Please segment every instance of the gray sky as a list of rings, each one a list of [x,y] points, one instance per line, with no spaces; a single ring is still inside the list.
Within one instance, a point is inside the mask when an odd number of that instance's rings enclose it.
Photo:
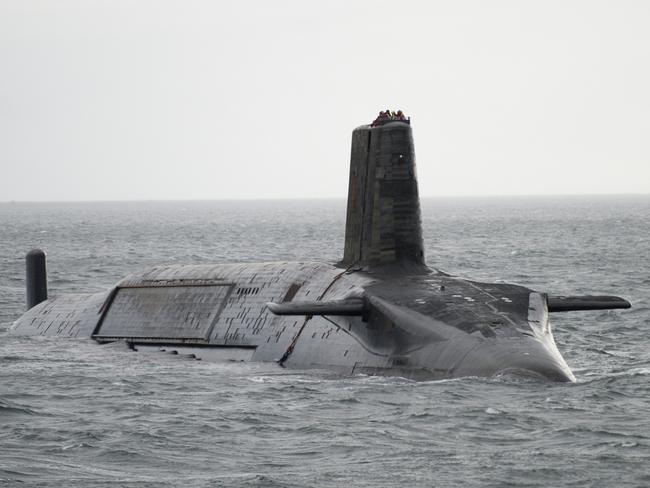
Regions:
[[[350,135],[353,127],[370,122],[381,108],[402,108],[412,119],[422,196],[591,193],[650,193],[650,1],[380,1],[111,1],[0,0],[0,200],[83,200],[344,197],[347,192]]]

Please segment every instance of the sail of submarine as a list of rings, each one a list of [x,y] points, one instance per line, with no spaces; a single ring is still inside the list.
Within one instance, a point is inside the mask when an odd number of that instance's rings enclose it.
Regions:
[[[522,373],[556,381],[575,381],[574,376],[555,345],[548,313],[581,310],[629,308],[627,300],[610,296],[553,297],[518,285],[482,283],[453,276],[425,265],[414,149],[410,120],[383,119],[353,130],[344,254],[340,263],[296,262],[161,266],[130,274],[110,289],[100,293],[65,295],[47,299],[44,254],[35,250],[28,254],[28,311],[11,326],[14,334],[91,338],[101,343],[125,340],[134,350],[166,350],[210,360],[273,361],[287,368],[324,368],[344,374],[364,373],[425,379]]]

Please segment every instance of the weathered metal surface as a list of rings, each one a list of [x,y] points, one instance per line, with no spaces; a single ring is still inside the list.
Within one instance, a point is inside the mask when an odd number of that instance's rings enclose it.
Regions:
[[[107,305],[104,318],[92,337],[104,341],[121,339],[140,344],[146,343],[226,347],[255,347],[255,360],[276,360],[281,358],[308,318],[301,316],[280,318],[272,314],[265,303],[316,300],[344,270],[330,264],[316,263],[258,263],[254,264],[234,264],[214,266],[182,266],[158,267],[128,276],[117,285],[117,292]]]
[[[366,125],[353,130],[352,137],[349,180],[345,237],[344,256],[343,262],[349,265],[360,261],[362,253],[362,233],[367,186],[369,182],[367,177],[369,152],[370,130]]]
[[[26,302],[28,310],[47,299],[47,282],[46,257],[45,252],[39,249],[33,249],[26,254]]]
[[[105,317],[93,337],[101,341],[122,339],[133,343],[136,348],[169,348],[206,359],[277,361],[288,367],[329,368],[345,373],[391,374],[415,378],[456,376],[467,374],[495,374],[506,369],[531,369],[536,363],[544,376],[556,379],[573,377],[554,347],[543,301],[537,320],[532,314],[531,297],[543,296],[516,285],[475,283],[431,270],[405,268],[364,271],[317,263],[263,263],[213,266],[178,266],[152,269],[128,277],[118,284],[116,293],[95,296],[90,307],[78,308],[77,313],[89,320],[82,328],[77,324],[73,333],[61,322],[49,326],[46,320],[55,308],[61,321],[65,301],[50,301],[31,319],[38,323],[37,332],[49,335],[78,335],[82,329],[88,338],[98,322],[103,304]],[[367,317],[352,314],[345,316],[274,316],[266,306],[265,302],[302,303],[339,303],[362,299],[370,309]],[[74,309],[86,300],[80,297],[65,307]],[[229,352],[214,352],[213,347],[237,349]]]
[[[69,337],[90,337],[100,318],[100,311],[110,291],[93,294],[83,294],[67,295],[51,298],[30,309],[12,325],[12,331],[17,334],[26,335],[60,336]]]
[[[130,339],[141,338],[157,339],[161,338],[178,339],[199,339],[204,341],[208,339],[213,326],[218,320],[222,309],[233,288],[231,284],[219,284],[208,286],[184,285],[180,286],[120,287],[117,292],[102,322],[101,327],[94,336],[98,339],[117,338],[126,338]]]
[[[350,170],[344,258],[345,265],[377,266],[402,261],[424,264],[424,251],[421,227],[421,217],[412,134],[410,124],[395,121],[377,127],[361,126],[353,131]]]
[[[424,266],[420,212],[412,137],[409,124],[394,121],[374,127],[360,126],[353,134],[344,260],[338,265],[323,263],[261,263],[156,267],[127,276],[112,289],[100,294],[66,296],[47,300],[32,308],[13,325],[15,333],[57,336],[92,337],[99,341],[127,340],[136,350],[166,352],[190,359],[272,361],[286,367],[331,369],[345,373],[397,375],[418,379],[478,375],[487,376],[517,370],[557,381],[573,381],[573,375],[555,345],[548,317],[549,311],[622,307],[630,304],[616,297],[551,297],[517,285],[479,283],[451,276]]]
[[[428,274],[397,276],[380,272],[353,272],[338,283],[344,289],[331,288],[332,295],[343,295],[350,279],[373,280],[364,286],[364,294],[371,310],[367,320],[357,317],[313,317],[286,364],[291,366],[332,367],[347,373],[389,374],[415,378],[430,378],[469,375],[490,375],[507,370],[524,370],[535,373],[534,363],[540,365],[538,374],[556,380],[573,379],[570,370],[555,348],[545,309],[539,312],[540,316],[531,318],[531,297],[543,296],[516,285],[476,283],[432,271]],[[538,338],[533,329],[535,319],[544,324],[543,333]]]

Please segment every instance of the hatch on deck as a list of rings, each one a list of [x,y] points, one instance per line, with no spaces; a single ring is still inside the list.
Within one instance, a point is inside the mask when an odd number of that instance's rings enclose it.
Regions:
[[[207,286],[185,285],[122,287],[118,288],[93,338],[99,340],[132,339],[144,339],[148,340],[167,339],[202,342],[207,341],[233,288],[233,284],[216,284]]]

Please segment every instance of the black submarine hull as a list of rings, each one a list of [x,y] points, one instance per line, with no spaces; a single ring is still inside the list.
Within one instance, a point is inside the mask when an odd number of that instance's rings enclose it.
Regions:
[[[105,293],[56,297],[38,304],[47,294],[44,255],[39,251],[28,254],[28,312],[15,323],[13,331],[22,334],[88,338],[101,342],[126,341],[135,349],[164,349],[215,360],[273,361],[284,367],[332,369],[346,374],[355,373],[396,375],[417,379],[428,379],[522,373],[558,381],[574,381],[574,377],[555,345],[548,317],[549,312],[618,308],[628,308],[631,304],[617,297],[551,297],[518,285],[480,283],[454,277],[426,266],[412,131],[409,123],[382,114],[374,124],[361,126],[353,131],[352,140],[344,253],[341,263],[273,263],[159,267],[129,276]]]
[[[573,381],[574,377],[555,346],[549,324],[544,295],[515,285],[477,283],[450,276],[425,267],[404,270],[397,275],[395,269],[370,271],[353,270],[326,263],[282,263],[273,263],[158,267],[128,276],[114,288],[103,293],[60,296],[40,303],[15,322],[12,329],[17,334],[88,338],[101,342],[125,341],[137,350],[164,350],[193,355],[203,360],[267,361],[291,368],[325,368],[345,374],[369,374],[392,375],[415,379],[438,379],[472,375],[489,376],[513,372],[528,374],[557,381]],[[355,315],[274,315],[267,303],[297,304],[315,301],[334,303],[359,297],[375,303],[383,316],[367,317]]]

